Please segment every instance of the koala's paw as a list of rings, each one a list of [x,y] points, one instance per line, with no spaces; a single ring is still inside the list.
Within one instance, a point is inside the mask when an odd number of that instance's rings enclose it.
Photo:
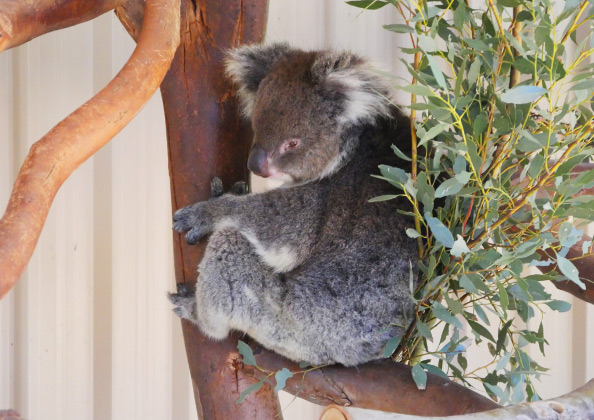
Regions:
[[[187,243],[192,245],[197,243],[200,239],[211,231],[211,224],[204,209],[206,203],[200,202],[193,205],[182,208],[175,213],[173,219],[174,222],[173,227],[174,230],[181,233],[186,232],[185,239]]]
[[[196,320],[196,308],[195,289],[187,285],[181,283],[177,285],[177,293],[169,293],[168,296],[169,301],[174,305],[173,311],[178,317],[195,322]]]
[[[211,198],[216,198],[222,196],[224,193],[222,180],[218,177],[214,177],[211,182]]]
[[[230,193],[236,195],[244,195],[249,193],[249,186],[246,182],[242,181],[239,181],[234,184],[231,188],[231,189]]]

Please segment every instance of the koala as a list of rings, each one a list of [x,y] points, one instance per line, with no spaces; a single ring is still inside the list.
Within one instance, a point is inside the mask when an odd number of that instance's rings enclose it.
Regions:
[[[231,194],[221,194],[220,179],[213,180],[213,198],[181,209],[174,214],[174,230],[186,233],[185,240],[192,245],[210,234],[204,257],[200,264],[195,292],[185,288],[170,296],[178,315],[197,324],[205,334],[217,340],[225,338],[231,329],[245,332],[265,347],[295,361],[306,361],[315,365],[336,363],[351,366],[382,357],[386,342],[392,337],[402,334],[414,317],[414,305],[411,297],[410,272],[417,267],[417,244],[404,233],[409,221],[396,210],[408,210],[405,198],[369,203],[370,198],[394,193],[394,186],[373,176],[381,163],[411,169],[392,152],[392,143],[406,151],[410,144],[410,122],[391,102],[393,94],[388,82],[375,71],[365,59],[349,52],[303,51],[284,44],[246,46],[230,51],[226,70],[235,83],[245,116],[251,119],[254,136],[247,167],[256,175],[283,181],[281,188],[258,194],[240,194],[245,188],[237,184]]]

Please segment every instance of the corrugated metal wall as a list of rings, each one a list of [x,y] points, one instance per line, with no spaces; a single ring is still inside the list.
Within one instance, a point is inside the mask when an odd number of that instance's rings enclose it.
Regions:
[[[66,418],[108,420],[144,418],[185,420],[196,417],[179,322],[173,318],[164,293],[174,288],[171,240],[169,187],[164,122],[158,93],[137,117],[120,135],[76,171],[58,193],[36,250],[24,276],[10,294],[0,302],[0,408],[16,408],[27,419],[59,420]],[[30,146],[56,123],[105,85],[121,67],[135,46],[112,13],[88,23],[42,37],[16,49],[0,54],[0,208],[4,210],[14,178]],[[388,70],[403,73],[396,44],[402,40],[380,28],[396,19],[384,11],[362,13],[338,0],[270,0],[268,40],[286,40],[302,48],[346,47],[371,57]],[[544,396],[552,396],[578,386],[594,375],[594,363],[586,355],[594,350],[593,309],[578,302],[572,312],[548,320],[550,347],[547,365],[553,368],[542,389]],[[319,408],[283,396],[287,420],[318,418]]]

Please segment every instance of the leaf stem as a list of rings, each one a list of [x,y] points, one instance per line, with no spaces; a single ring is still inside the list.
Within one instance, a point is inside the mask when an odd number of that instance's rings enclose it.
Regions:
[[[571,24],[561,41],[561,44],[564,44],[567,40],[571,34],[579,25],[576,25],[579,18],[585,9],[589,2],[585,0],[581,4],[580,8]]]

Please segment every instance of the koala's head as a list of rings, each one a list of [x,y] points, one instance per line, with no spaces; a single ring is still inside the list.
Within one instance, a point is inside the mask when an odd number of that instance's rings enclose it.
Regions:
[[[245,46],[231,51],[227,63],[227,72],[238,86],[238,91],[245,115],[251,119],[254,133],[254,139],[248,162],[249,169],[257,175],[279,179],[289,183],[304,183],[328,176],[336,172],[352,157],[358,141],[358,137],[345,135],[346,130],[354,126],[371,123],[380,116],[389,117],[391,113],[390,100],[392,92],[385,80],[377,74],[363,58],[348,52],[316,51],[308,52],[291,48],[286,44]]]

